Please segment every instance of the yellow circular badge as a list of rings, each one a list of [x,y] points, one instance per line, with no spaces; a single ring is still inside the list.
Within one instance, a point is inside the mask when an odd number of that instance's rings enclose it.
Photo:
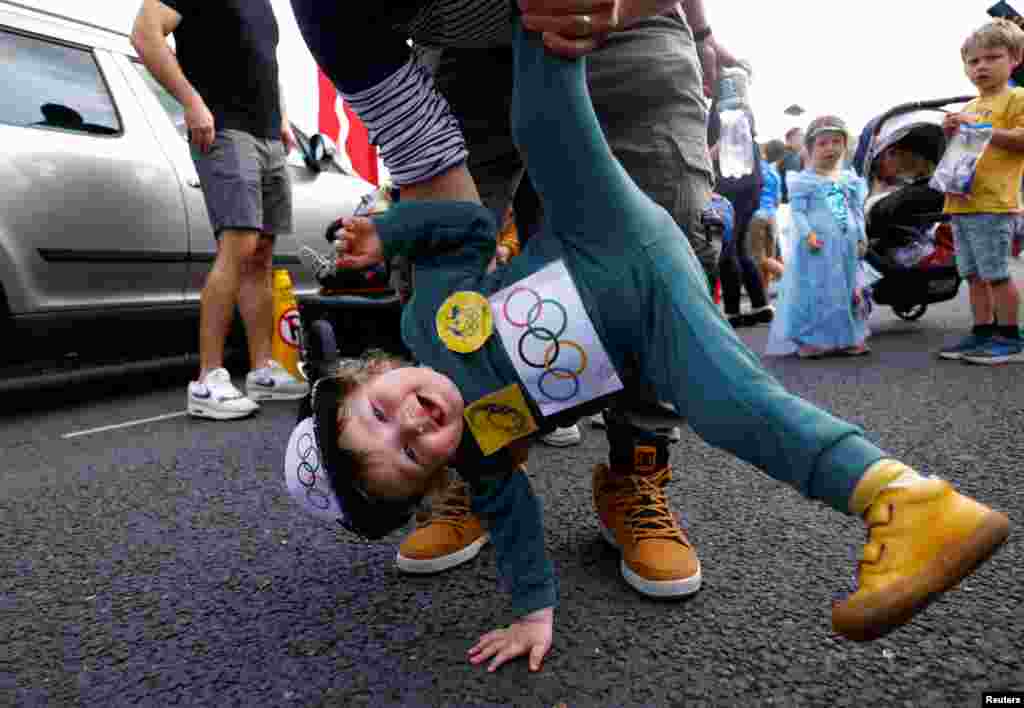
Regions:
[[[489,303],[481,294],[470,291],[458,291],[449,296],[438,311],[436,317],[436,326],[438,334],[449,350],[461,353],[473,352],[481,348],[493,332],[493,321]]]

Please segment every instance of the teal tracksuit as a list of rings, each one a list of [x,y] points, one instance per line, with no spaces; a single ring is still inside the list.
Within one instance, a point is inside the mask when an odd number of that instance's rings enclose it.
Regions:
[[[420,362],[450,376],[468,404],[520,380],[497,334],[472,355],[450,352],[437,334],[434,316],[452,292],[465,290],[491,295],[560,258],[565,263],[596,331],[627,388],[645,386],[660,400],[671,402],[703,439],[762,469],[767,474],[844,513],[853,490],[867,467],[888,455],[864,439],[860,430],[784,390],[736,335],[709,297],[705,276],[683,233],[668,213],[646,196],[615,160],[601,132],[587,92],[583,60],[563,60],[547,53],[537,35],[523,31],[517,21],[512,130],[545,208],[544,230],[509,265],[488,276],[482,273],[495,249],[496,224],[488,211],[477,204],[457,202],[402,202],[375,220],[388,256],[405,253],[416,263],[416,293],[403,314],[403,339]],[[514,610],[520,614],[556,604],[557,584],[544,550],[540,508],[524,474],[514,474],[506,450],[484,457],[467,428],[459,452],[458,471],[471,482],[474,510],[486,519],[501,574],[510,583]],[[534,401],[528,401],[542,432],[587,410],[575,408],[562,417],[544,419]]]

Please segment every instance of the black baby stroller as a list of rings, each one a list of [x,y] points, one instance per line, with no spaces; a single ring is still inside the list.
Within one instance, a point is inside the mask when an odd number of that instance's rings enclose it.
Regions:
[[[866,208],[868,248],[865,260],[884,276],[871,287],[875,303],[890,306],[899,318],[909,321],[917,320],[925,314],[929,304],[950,300],[958,295],[961,280],[952,259],[951,237],[947,227],[934,228],[949,220],[943,214],[944,195],[928,185],[930,174],[919,174],[878,190],[884,153],[893,147],[922,158],[933,170],[940,160],[947,143],[941,125],[946,106],[965,103],[974,97],[960,97],[902,104],[891,109],[870,123],[862,139],[868,141],[862,173],[872,187]],[[922,253],[934,253],[935,248],[943,248],[949,257],[942,259],[921,258],[917,263],[908,262]]]

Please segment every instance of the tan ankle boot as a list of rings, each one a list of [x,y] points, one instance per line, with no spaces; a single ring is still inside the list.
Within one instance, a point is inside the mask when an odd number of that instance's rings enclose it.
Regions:
[[[612,545],[619,549],[622,555],[621,570],[624,579],[634,588],[645,595],[663,597],[680,597],[696,593],[701,585],[701,567],[695,551],[669,506],[663,487],[671,478],[670,468],[642,470],[639,466],[622,471],[602,464],[594,467],[592,480],[593,504],[603,536]]]
[[[406,573],[426,574],[440,572],[457,566],[474,558],[489,539],[478,517],[471,512],[469,493],[466,483],[459,479],[454,479],[435,503],[431,512],[416,518],[420,525],[402,543],[396,556],[396,566]]]

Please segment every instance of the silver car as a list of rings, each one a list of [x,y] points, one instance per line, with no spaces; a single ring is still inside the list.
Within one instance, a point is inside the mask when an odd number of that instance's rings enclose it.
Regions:
[[[0,231],[0,331],[5,334],[4,360],[26,360],[39,355],[40,348],[51,353],[81,349],[99,331],[133,334],[145,323],[166,323],[195,330],[200,293],[217,248],[185,136],[181,106],[155,82],[137,58],[127,35],[0,0]],[[329,139],[295,132],[301,146],[288,157],[294,192],[294,235],[277,237],[275,267],[288,267],[299,294],[316,290],[313,276],[299,263],[298,252],[304,244],[326,253],[325,227],[337,217],[350,214],[373,185],[346,172],[336,160]]]

